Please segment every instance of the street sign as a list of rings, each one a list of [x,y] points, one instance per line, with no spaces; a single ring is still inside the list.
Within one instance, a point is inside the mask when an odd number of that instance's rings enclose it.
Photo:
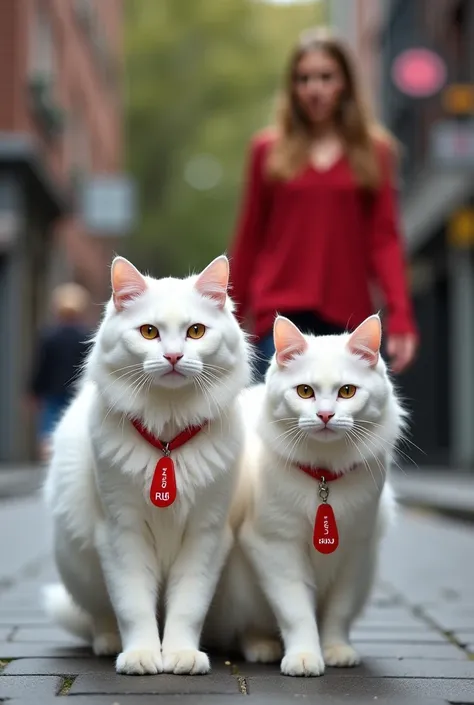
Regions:
[[[430,156],[431,160],[435,165],[445,167],[467,168],[474,169],[474,120],[460,121],[452,119],[438,122],[433,125],[430,136]]]
[[[433,96],[440,91],[446,82],[447,76],[447,69],[444,60],[436,53],[426,48],[418,47],[405,50],[394,59],[391,72],[392,80],[399,91],[411,97],[422,98]]]
[[[474,208],[463,208],[453,213],[448,224],[447,234],[449,244],[458,248],[469,248],[474,246]]]
[[[456,115],[474,114],[474,84],[453,84],[446,87],[442,95],[442,100],[445,110],[450,113]]]
[[[92,235],[115,236],[128,235],[134,224],[136,216],[136,195],[135,182],[130,178],[124,175],[93,175],[85,179],[82,188],[80,207],[80,214],[86,227]]]

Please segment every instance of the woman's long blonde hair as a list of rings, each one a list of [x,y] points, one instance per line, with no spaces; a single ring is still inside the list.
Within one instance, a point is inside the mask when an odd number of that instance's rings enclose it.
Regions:
[[[346,154],[358,183],[362,187],[373,190],[378,188],[380,181],[380,169],[376,151],[376,143],[385,143],[395,156],[397,151],[396,140],[376,120],[362,94],[354,60],[344,42],[322,27],[304,31],[290,56],[285,77],[284,88],[280,97],[276,120],[277,138],[269,154],[267,166],[268,175],[273,178],[284,180],[290,179],[308,162],[310,146],[313,139],[312,126],[298,104],[294,90],[296,70],[300,59],[310,51],[323,51],[337,62],[344,77],[345,87],[336,116],[336,123]]]

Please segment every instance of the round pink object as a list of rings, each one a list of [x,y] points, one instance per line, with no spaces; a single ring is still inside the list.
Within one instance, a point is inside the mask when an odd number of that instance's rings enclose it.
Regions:
[[[440,91],[446,81],[447,75],[446,64],[440,56],[430,50],[422,48],[416,48],[403,51],[394,61],[392,67],[392,79],[394,83],[401,92],[414,97],[429,97]]]

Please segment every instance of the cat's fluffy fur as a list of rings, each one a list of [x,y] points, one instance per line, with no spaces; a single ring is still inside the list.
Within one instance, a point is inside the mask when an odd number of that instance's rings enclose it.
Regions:
[[[286,675],[321,676],[325,666],[354,666],[359,659],[349,640],[349,628],[364,605],[372,585],[380,539],[395,507],[386,476],[394,447],[400,435],[405,415],[398,401],[384,363],[379,354],[381,329],[379,317],[368,318],[353,334],[322,337],[304,336],[289,320],[279,317],[275,323],[276,354],[267,373],[265,384],[244,392],[241,398],[247,430],[245,449],[241,462],[239,486],[232,509],[232,524],[238,539],[227,563],[207,622],[206,635],[209,644],[227,648],[239,646],[249,661],[273,661],[281,657],[280,634],[284,649],[281,670]],[[336,517],[339,534],[339,548],[329,556],[318,553],[313,546],[313,527],[320,500],[318,493],[319,482],[298,469],[297,464],[345,473],[340,479],[330,482],[329,500]],[[342,385],[354,385],[358,389],[351,399],[337,398]],[[297,385],[310,385],[316,396],[304,399],[297,395]]]
[[[112,266],[113,295],[106,308],[76,396],[54,432],[52,459],[44,493],[53,517],[55,558],[63,583],[47,587],[45,598],[48,613],[66,629],[90,641],[96,654],[120,653],[116,666],[120,673],[205,673],[210,669],[207,655],[199,650],[201,627],[232,539],[226,521],[233,489],[242,436],[241,410],[235,400],[250,379],[249,346],[233,314],[233,305],[227,294],[229,269],[226,257],[219,257],[202,274],[182,280],[171,278],[158,280],[142,276],[128,261],[117,257]],[[171,508],[161,509],[150,505],[149,488],[160,453],[139,435],[128,418],[137,417],[157,437],[167,442],[188,426],[210,422],[197,436],[171,454],[175,463],[178,498]],[[161,337],[150,341],[140,334],[140,327],[146,323],[158,327]],[[198,340],[187,337],[187,329],[195,322],[206,325],[205,335]],[[161,641],[156,618],[157,603],[163,608],[159,615],[163,633]],[[174,367],[165,354],[175,355],[177,374],[169,374]]]

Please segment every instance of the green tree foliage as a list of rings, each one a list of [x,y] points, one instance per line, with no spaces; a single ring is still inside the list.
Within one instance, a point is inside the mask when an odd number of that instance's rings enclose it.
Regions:
[[[137,180],[140,210],[139,220],[129,246],[136,263],[158,275],[171,274],[182,275],[199,268],[228,247],[234,227],[236,208],[239,201],[247,143],[252,133],[270,122],[274,97],[289,48],[300,30],[319,21],[322,7],[319,3],[290,6],[272,6],[251,0],[125,0],[127,155],[129,169]]]

